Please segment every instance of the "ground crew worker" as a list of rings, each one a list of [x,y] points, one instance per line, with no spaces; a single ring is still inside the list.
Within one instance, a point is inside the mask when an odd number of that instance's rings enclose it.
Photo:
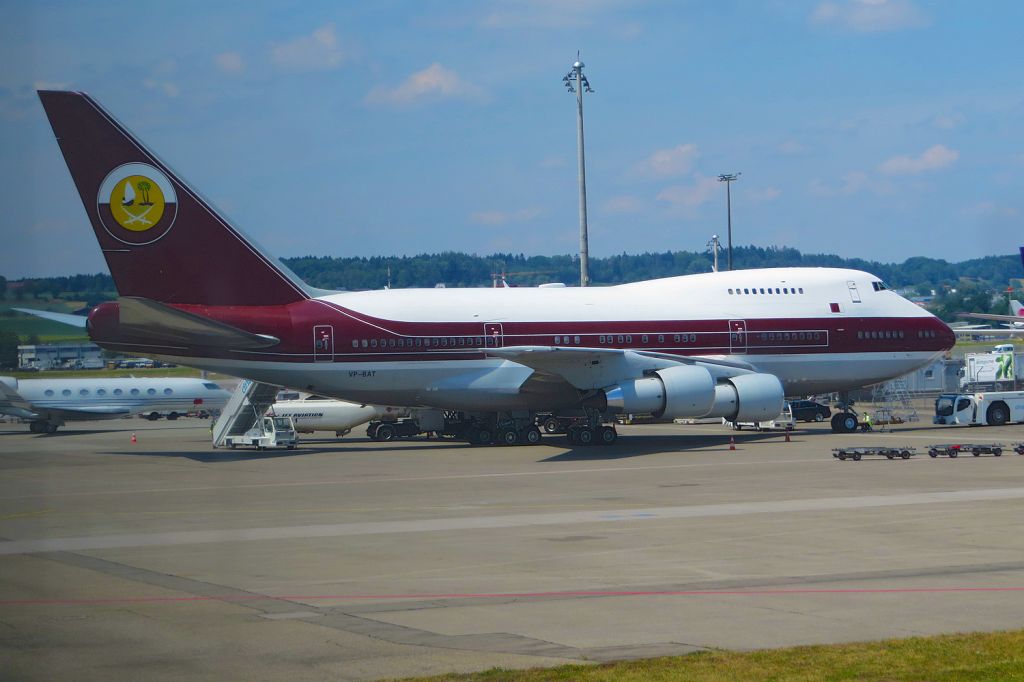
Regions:
[[[865,430],[872,430],[871,416],[870,413],[864,413],[864,422]]]

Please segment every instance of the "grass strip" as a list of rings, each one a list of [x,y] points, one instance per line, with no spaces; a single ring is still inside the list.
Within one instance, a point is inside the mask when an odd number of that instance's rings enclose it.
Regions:
[[[533,682],[543,680],[569,680],[585,682],[679,681],[720,682],[739,680],[771,680],[797,682],[826,680],[891,681],[1024,681],[1024,629],[1016,631],[944,635],[846,644],[805,646],[745,652],[711,651],[679,656],[589,665],[569,665],[552,668],[523,670],[494,669],[474,674],[455,674],[409,679],[404,682],[479,681]]]

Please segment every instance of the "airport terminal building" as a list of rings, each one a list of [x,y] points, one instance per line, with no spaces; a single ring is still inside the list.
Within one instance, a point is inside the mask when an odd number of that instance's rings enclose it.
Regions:
[[[105,362],[102,349],[94,343],[80,343],[23,345],[18,345],[18,357],[19,369],[26,370],[43,370],[67,368],[90,369],[104,368]]]

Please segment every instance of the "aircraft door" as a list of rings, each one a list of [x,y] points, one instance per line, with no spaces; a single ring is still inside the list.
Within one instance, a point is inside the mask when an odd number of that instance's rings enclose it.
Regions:
[[[485,346],[491,348],[502,347],[503,343],[503,334],[502,325],[499,323],[485,323],[484,326]]]
[[[849,281],[847,282],[852,302],[857,303],[862,303],[861,298],[855,281]]]
[[[745,353],[747,350],[747,332],[745,320],[729,320],[729,337],[730,351],[734,353]]]
[[[314,362],[333,362],[334,358],[334,340],[333,327],[330,325],[315,325],[313,329]]]

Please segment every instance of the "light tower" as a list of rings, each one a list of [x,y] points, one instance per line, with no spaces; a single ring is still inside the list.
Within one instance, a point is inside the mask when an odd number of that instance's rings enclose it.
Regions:
[[[727,264],[729,272],[733,269],[732,256],[732,239],[731,216],[731,183],[737,180],[741,172],[730,174],[722,174],[718,176],[718,180],[726,183],[727,189],[727,219],[728,229]]]
[[[563,81],[569,92],[577,94],[577,125],[579,193],[580,253],[580,281],[582,288],[589,285],[589,258],[585,171],[584,135],[583,120],[583,92],[593,93],[587,78],[583,73],[584,64],[580,61],[578,52],[576,61],[569,72],[564,76]]]

